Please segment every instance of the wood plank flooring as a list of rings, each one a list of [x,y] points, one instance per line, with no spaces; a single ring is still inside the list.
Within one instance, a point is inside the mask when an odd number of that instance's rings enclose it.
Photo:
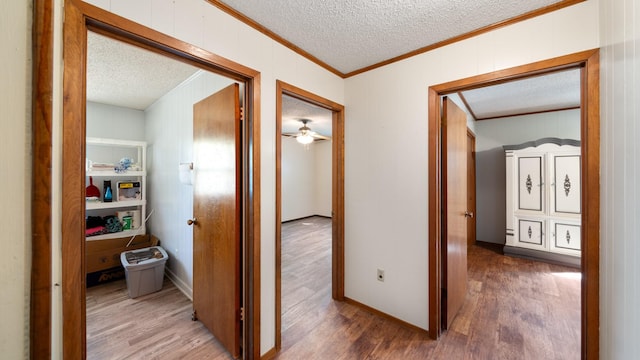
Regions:
[[[192,302],[165,277],[162,291],[132,299],[128,298],[126,280],[120,280],[87,289],[87,318],[86,322],[87,344],[87,359],[205,359],[219,360],[232,358],[200,322],[191,320]]]
[[[313,217],[283,224],[282,245],[282,348],[275,359],[529,359],[580,359],[580,273],[571,268],[504,256],[495,249],[475,245],[469,249],[469,289],[465,303],[449,329],[436,343],[426,335],[370,313],[359,307],[331,300],[330,270],[331,262],[331,219]],[[200,323],[191,321],[191,302],[166,280],[162,292],[128,300],[125,281],[89,288],[87,292],[87,344],[89,359],[230,359],[228,355]]]

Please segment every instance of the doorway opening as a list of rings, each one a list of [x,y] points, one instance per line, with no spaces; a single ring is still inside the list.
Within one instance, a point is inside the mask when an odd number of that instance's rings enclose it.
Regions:
[[[441,135],[441,96],[468,89],[473,89],[549,72],[574,68],[580,69],[580,92],[581,96],[580,115],[581,165],[582,192],[581,197],[581,262],[580,267],[582,275],[581,292],[581,351],[584,358],[598,355],[599,279],[598,273],[599,259],[599,88],[599,51],[595,49],[526,65],[429,87],[429,171],[438,181],[430,182],[429,187],[429,331],[431,338],[438,338],[442,330],[441,325],[444,315],[441,310],[443,299],[440,292],[442,285],[442,274],[445,270],[442,258],[447,250],[442,247],[441,240],[444,236],[443,224],[447,216],[440,211],[447,206],[447,197],[443,193],[443,185],[440,180],[446,164],[446,156],[441,149],[444,135]]]
[[[259,340],[259,270],[259,225],[256,221],[259,217],[259,164],[254,160],[260,157],[259,148],[253,145],[259,137],[259,118],[254,109],[259,108],[259,73],[177,40],[84,3],[70,3],[65,6],[64,71],[64,122],[62,126],[62,148],[64,181],[62,187],[62,313],[64,320],[62,325],[63,353],[64,358],[86,358],[86,324],[85,281],[86,257],[84,213],[86,124],[85,102],[86,86],[85,65],[87,61],[87,33],[92,31],[188,64],[206,71],[223,76],[243,86],[242,96],[245,100],[241,153],[240,205],[242,222],[242,253],[238,259],[243,265],[240,274],[243,291],[241,300],[244,310],[242,357],[247,358],[259,358]],[[178,168],[178,163],[165,165]]]
[[[276,236],[276,330],[276,351],[280,351],[282,340],[282,248],[283,192],[288,191],[283,188],[283,129],[282,120],[287,111],[286,107],[298,104],[309,111],[309,106],[330,112],[330,121],[331,137],[330,144],[326,139],[320,140],[326,143],[320,146],[325,148],[325,154],[329,149],[330,163],[330,192],[331,196],[330,209],[326,203],[322,207],[324,212],[329,212],[331,229],[331,289],[332,299],[340,301],[344,299],[344,107],[341,105],[281,81],[277,81],[276,102],[276,215],[275,222]],[[305,122],[299,127],[306,131],[304,127],[313,128],[313,122]],[[294,211],[284,216],[296,218]],[[308,146],[303,144],[291,144],[293,145]],[[292,137],[286,140],[294,140]]]
[[[208,243],[201,241],[202,234],[224,222],[241,224],[240,219],[235,219],[235,197],[231,204],[217,192],[201,195],[208,167],[215,167],[227,158],[233,164],[240,164],[234,149],[223,151],[217,143],[232,141],[241,149],[241,138],[235,134],[241,106],[238,90],[242,85],[233,80],[89,30],[87,36],[86,102],[86,173],[92,193],[85,205],[87,217],[85,262],[87,277],[87,355],[92,358],[104,354],[119,354],[125,357],[159,351],[169,356],[180,356],[180,346],[167,351],[167,344],[150,339],[173,335],[178,327],[191,330],[197,350],[207,347],[214,352],[218,343],[234,356],[239,356],[239,327],[224,319],[239,320],[224,315],[240,313],[240,234],[229,230],[227,238],[217,234],[207,234]],[[162,259],[135,261],[122,267],[121,253],[143,254],[142,248],[159,249],[166,255]],[[226,253],[202,250],[203,243],[225,244]],[[192,323],[183,309],[187,305],[198,311],[200,323]],[[227,264],[216,256],[237,260],[226,268],[218,265],[214,270],[203,268],[210,264]],[[198,205],[216,209],[216,220],[208,219],[209,212],[199,210]],[[236,174],[217,170],[216,177],[239,178]],[[232,301],[224,301],[223,290],[236,293]],[[224,97],[221,89],[228,87],[233,91]],[[232,218],[220,216],[223,209],[230,213]],[[141,304],[147,304],[145,311],[138,313]],[[183,313],[173,319],[165,314]],[[234,188],[227,192],[240,196]],[[155,294],[165,288],[166,295]],[[110,195],[103,184],[111,186]],[[162,284],[163,273],[169,281]],[[114,338],[113,328],[120,329]],[[216,274],[225,274],[221,280]],[[139,341],[125,339],[146,339]]]

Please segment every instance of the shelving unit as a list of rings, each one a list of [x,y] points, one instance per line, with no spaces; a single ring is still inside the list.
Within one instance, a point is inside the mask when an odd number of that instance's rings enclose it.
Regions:
[[[125,211],[136,210],[140,212],[139,227],[125,231],[92,236],[88,236],[85,240],[90,241],[120,238],[146,234],[146,228],[143,221],[146,216],[146,142],[115,139],[93,138],[89,136],[86,140],[86,155],[87,159],[86,178],[87,185],[91,176],[94,181],[94,185],[100,189],[101,197],[100,201],[86,201],[86,215],[100,216],[115,215],[116,211]],[[129,182],[140,182],[140,199],[119,201],[117,186],[118,182]],[[117,172],[113,169],[104,169],[94,170],[91,165],[97,163],[118,165],[120,160],[125,157],[131,158],[136,169]],[[112,202],[102,202],[104,189],[102,183],[107,180],[111,181],[113,196]]]

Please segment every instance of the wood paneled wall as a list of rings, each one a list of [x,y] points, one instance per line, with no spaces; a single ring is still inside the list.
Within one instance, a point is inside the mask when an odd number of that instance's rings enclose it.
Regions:
[[[640,352],[640,345],[635,334],[640,333],[640,261],[640,224],[640,190],[639,186],[640,156],[640,146],[638,142],[640,135],[640,49],[639,45],[640,33],[640,5],[637,0],[600,0],[601,66],[601,157],[602,218],[601,223],[601,288],[601,344],[600,359],[627,359],[636,358]]]

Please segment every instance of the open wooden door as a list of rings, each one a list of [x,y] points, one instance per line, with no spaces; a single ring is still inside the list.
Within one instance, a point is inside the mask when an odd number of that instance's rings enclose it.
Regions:
[[[442,325],[444,329],[448,328],[464,302],[467,288],[467,142],[466,114],[448,98],[443,98],[442,155],[443,222],[442,227]]]
[[[193,226],[193,301],[194,319],[200,320],[211,332],[235,359],[240,355],[240,339],[241,325],[240,321],[241,229],[241,198],[242,194],[241,181],[241,137],[239,91],[239,84],[233,84],[195,104],[193,128],[194,139],[194,218],[188,222]]]
[[[467,243],[470,247],[476,243],[476,178],[475,171],[476,173],[475,150],[475,136],[471,130],[467,128],[467,208],[468,212],[467,221]]]

